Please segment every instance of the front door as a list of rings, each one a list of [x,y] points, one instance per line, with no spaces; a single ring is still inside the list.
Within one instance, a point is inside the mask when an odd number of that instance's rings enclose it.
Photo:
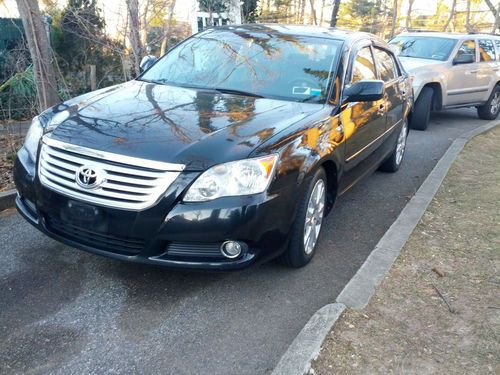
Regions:
[[[373,164],[369,158],[382,143],[386,125],[386,98],[377,101],[349,103],[341,108],[340,119],[343,129],[345,140],[345,156],[343,186],[341,186],[341,191],[346,189],[364,174],[369,167]],[[351,63],[351,68],[348,70],[350,79],[346,79],[349,85],[362,80],[373,80],[377,79],[377,75],[371,46],[364,46],[358,50],[354,58]]]
[[[477,60],[477,50],[476,41],[473,39],[463,41],[456,54],[455,57],[462,54],[473,54],[475,57],[475,61],[471,63],[452,65],[448,74],[449,74],[447,93],[447,105],[458,105],[468,103],[480,102],[488,89],[487,85],[480,72],[480,64]]]
[[[353,167],[367,157],[373,149],[374,143],[385,131],[386,119],[385,98],[378,101],[349,103],[341,112],[341,121],[346,139],[346,153],[345,155],[346,167]],[[373,80],[377,79],[376,70],[371,47],[367,45],[358,51],[352,64],[350,84],[363,80]]]

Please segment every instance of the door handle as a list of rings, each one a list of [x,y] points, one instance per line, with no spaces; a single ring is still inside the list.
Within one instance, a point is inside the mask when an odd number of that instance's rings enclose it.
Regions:
[[[468,73],[473,74],[478,73],[479,69],[474,69],[476,70],[472,70],[468,71]]]

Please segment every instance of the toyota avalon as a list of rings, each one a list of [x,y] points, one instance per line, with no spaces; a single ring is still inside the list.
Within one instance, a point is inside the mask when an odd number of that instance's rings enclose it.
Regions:
[[[393,173],[400,168],[405,150],[408,126],[407,118],[412,106],[411,82],[398,60],[383,41],[370,34],[299,26],[263,25],[241,25],[210,29],[195,35],[176,46],[135,80],[89,93],[54,106],[35,118],[17,158],[14,175],[18,193],[15,205],[26,220],[50,237],[76,248],[118,259],[177,268],[221,270],[239,269],[277,257],[290,267],[302,267],[310,261],[316,251],[324,216],[332,210],[336,199],[362,178],[378,168]]]

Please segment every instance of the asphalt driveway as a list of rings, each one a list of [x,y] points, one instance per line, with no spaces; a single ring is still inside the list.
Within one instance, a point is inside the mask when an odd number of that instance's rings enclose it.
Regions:
[[[227,274],[184,273],[118,262],[73,249],[49,239],[31,227],[13,209],[0,213],[0,373],[65,374],[78,373],[247,374],[264,374],[271,371],[292,340],[312,314],[322,306],[332,301],[356,271],[453,140],[459,135],[485,123],[477,118],[473,110],[458,110],[436,114],[427,132],[411,132],[405,161],[401,170],[395,174],[376,173],[359,184],[340,199],[334,211],[326,220],[316,256],[310,265],[302,269],[293,270],[271,263],[242,272]]]

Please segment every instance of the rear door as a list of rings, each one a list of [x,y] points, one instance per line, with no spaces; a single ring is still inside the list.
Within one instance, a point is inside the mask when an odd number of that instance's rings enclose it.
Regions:
[[[385,85],[384,109],[387,115],[386,118],[386,131],[398,124],[402,119],[404,99],[400,88],[399,75],[399,71],[392,53],[381,47],[376,46],[374,49],[374,54],[377,66],[378,78],[384,81]]]
[[[496,75],[498,68],[498,64],[496,54],[494,40],[487,38],[479,38],[478,41],[479,63],[479,70],[477,74],[478,81],[482,87],[486,88],[486,91],[482,92],[481,101],[488,101],[491,92],[497,81]]]
[[[448,74],[447,101],[447,105],[456,105],[469,103],[480,102],[485,93],[488,89],[483,79],[479,79],[480,65],[478,61],[477,44],[475,39],[472,38],[467,40],[462,41],[459,48],[455,54],[454,58],[461,54],[473,54],[475,57],[475,61],[471,63],[452,65]]]

